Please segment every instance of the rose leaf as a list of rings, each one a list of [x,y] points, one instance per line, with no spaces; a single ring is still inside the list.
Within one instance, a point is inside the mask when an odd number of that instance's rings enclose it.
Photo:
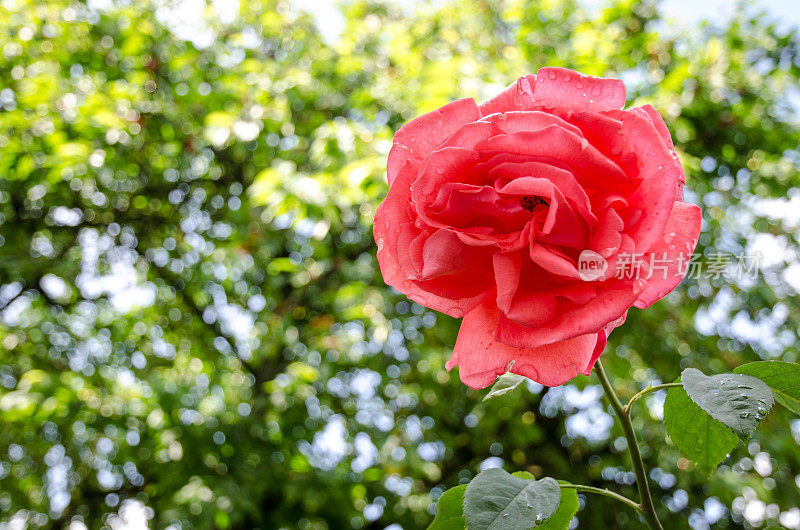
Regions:
[[[467,485],[460,485],[445,491],[436,503],[436,516],[427,530],[464,530],[466,527],[466,520],[464,516],[464,496]]]
[[[692,461],[702,470],[707,473],[711,473],[739,443],[738,437],[727,427],[710,416],[691,399],[683,387],[673,387],[668,390],[664,408],[664,417],[666,430],[672,442],[686,457]]]
[[[684,389],[692,400],[714,419],[727,426],[744,441],[749,438],[772,407],[774,403],[774,395],[770,388],[761,380],[753,376],[741,374],[724,374],[708,376],[693,368],[687,368],[682,373],[681,378]]]
[[[515,477],[498,468],[493,468],[484,471],[474,478],[467,487],[465,496],[464,511],[469,530],[511,530],[539,528],[557,511],[561,498],[560,486],[553,478],[546,478],[536,481]]]
[[[748,375],[759,378],[771,388],[777,402],[796,414],[800,415],[800,365],[781,361],[757,361],[740,366],[734,369],[734,373]]]

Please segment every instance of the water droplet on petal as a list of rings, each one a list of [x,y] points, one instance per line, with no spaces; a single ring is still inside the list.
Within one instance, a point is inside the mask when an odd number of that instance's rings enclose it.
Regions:
[[[749,412],[742,412],[740,415],[741,418],[745,418],[749,417]]]

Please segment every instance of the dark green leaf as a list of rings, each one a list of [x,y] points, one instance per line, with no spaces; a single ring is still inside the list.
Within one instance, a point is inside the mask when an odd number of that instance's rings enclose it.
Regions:
[[[460,485],[445,491],[436,503],[436,516],[427,530],[464,530],[466,527],[466,520],[464,516],[464,496],[467,485]]]
[[[729,428],[712,418],[691,399],[683,387],[673,387],[668,390],[664,408],[664,414],[666,430],[674,445],[688,458],[697,464],[699,468],[709,473],[738,445],[739,439]]]
[[[774,404],[773,392],[762,380],[748,375],[738,374],[724,374],[708,376],[693,368],[687,368],[682,373],[681,378],[684,389],[692,400],[714,419],[724,424],[743,440],[747,440]]]
[[[524,382],[525,378],[524,376],[507,372],[497,378],[490,391],[483,399],[484,401],[507,394],[513,390],[522,383]]]
[[[511,475],[501,469],[493,468],[480,473],[467,487],[465,497],[464,510],[469,530],[518,530],[522,528],[530,528],[539,527],[556,512],[561,497],[559,484],[553,478],[544,478],[538,481],[522,479]]]
[[[759,361],[737,367],[734,372],[757,377],[766,383],[773,391],[776,401],[796,414],[800,415],[800,365],[781,361]]]

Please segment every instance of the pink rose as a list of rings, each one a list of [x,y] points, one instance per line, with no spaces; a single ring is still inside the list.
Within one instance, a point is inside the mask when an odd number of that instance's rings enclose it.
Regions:
[[[418,303],[463,320],[448,368],[458,365],[461,381],[474,388],[486,387],[513,362],[510,370],[547,386],[559,386],[580,373],[588,374],[605,347],[608,333],[623,322],[630,307],[648,307],[679,284],[700,232],[702,213],[697,206],[683,201],[683,173],[667,127],[651,105],[623,110],[626,89],[620,80],[585,76],[564,68],[543,68],[535,75],[524,76],[496,97],[480,105],[467,97],[408,122],[396,133],[387,166],[389,192],[376,213],[374,227],[380,266],[386,282]]]

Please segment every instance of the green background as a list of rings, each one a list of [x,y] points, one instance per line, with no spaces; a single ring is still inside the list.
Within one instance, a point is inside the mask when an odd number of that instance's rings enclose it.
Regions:
[[[376,261],[370,221],[386,190],[385,161],[394,130],[413,117],[459,97],[487,98],[519,77],[548,64],[626,80],[629,105],[652,103],[666,118],[688,177],[687,197],[705,210],[699,252],[740,255],[766,248],[764,268],[755,281],[725,275],[688,280],[652,309],[631,311],[627,323],[612,334],[603,362],[625,398],[652,381],[673,381],[686,366],[717,373],[758,358],[797,361],[798,277],[800,41],[748,7],[728,23],[677,29],[664,23],[654,3],[620,1],[591,13],[569,0],[485,0],[421,3],[344,2],[345,28],[337,42],[322,41],[310,15],[285,1],[240,2],[237,16],[221,20],[209,6],[199,19],[205,42],[184,41],[161,2],[115,2],[102,9],[81,2],[16,0],[0,3],[0,247],[0,520],[29,527],[117,528],[126,516],[156,528],[424,529],[441,492],[494,465],[635,494],[623,438],[602,405],[596,379],[581,376],[563,388],[551,390],[532,385],[489,403],[444,370],[459,322],[416,305],[384,285]],[[665,442],[660,395],[638,402],[634,414],[665,528],[744,528],[800,525],[800,422],[778,407],[750,443],[739,446],[710,479]],[[632,512],[602,497],[586,497],[577,516],[577,528],[641,528]]]

